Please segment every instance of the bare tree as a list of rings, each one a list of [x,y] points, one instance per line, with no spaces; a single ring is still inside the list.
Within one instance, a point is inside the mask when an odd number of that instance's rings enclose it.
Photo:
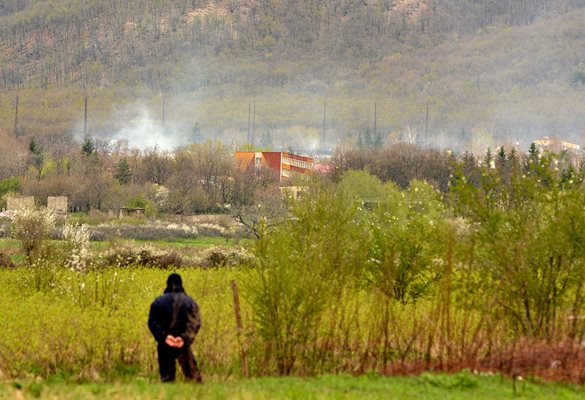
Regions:
[[[162,152],[157,147],[153,147],[144,151],[141,166],[141,172],[144,179],[149,182],[155,183],[159,185],[164,185],[174,173],[174,162],[172,157],[170,154]]]

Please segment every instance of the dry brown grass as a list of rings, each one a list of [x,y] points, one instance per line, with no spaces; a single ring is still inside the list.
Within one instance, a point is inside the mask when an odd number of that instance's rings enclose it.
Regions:
[[[556,342],[552,342],[530,339],[520,339],[509,345],[505,346],[491,354],[481,357],[473,356],[463,359],[458,358],[427,361],[420,359],[404,362],[393,362],[379,372],[389,375],[412,375],[431,370],[438,372],[456,372],[466,369],[476,372],[499,374],[515,378],[533,377],[543,379],[547,381],[570,382],[580,384],[585,383],[585,347],[582,342],[565,340]]]

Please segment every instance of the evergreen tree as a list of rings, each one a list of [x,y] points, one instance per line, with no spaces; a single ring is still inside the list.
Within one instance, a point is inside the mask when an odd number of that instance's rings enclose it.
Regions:
[[[506,154],[505,150],[503,146],[500,146],[497,151],[496,156],[495,165],[497,169],[502,170],[506,168],[507,160]]]
[[[527,163],[537,165],[539,162],[539,155],[540,153],[536,146],[534,142],[530,145],[528,152],[528,154]]]
[[[39,146],[33,138],[29,143],[28,149],[30,150],[28,151],[34,155],[36,155],[40,154],[40,148]]]
[[[485,167],[485,168],[490,169],[491,169],[495,168],[495,164],[494,157],[492,153],[490,148],[488,147],[486,154],[483,161],[484,161]]]
[[[83,144],[82,142],[81,152],[87,156],[89,156],[93,154],[96,150],[95,148],[95,144],[92,138],[91,137],[87,137],[88,138],[85,138]]]
[[[561,176],[561,183],[564,185],[570,185],[576,182],[577,180],[577,173],[575,169],[572,164],[568,164],[567,168],[563,169]]]
[[[116,165],[116,170],[114,174],[114,177],[120,184],[125,185],[131,182],[132,178],[132,174],[131,169],[126,158],[121,158]]]
[[[518,165],[519,159],[518,154],[516,148],[512,148],[510,151],[510,153],[508,155],[508,162],[510,165],[510,166],[514,167]]]
[[[477,161],[473,153],[466,152],[462,155],[462,162],[463,174],[469,183],[478,186],[481,173],[478,167]]]
[[[31,159],[34,166],[38,171],[38,176],[40,180],[41,175],[41,171],[44,163],[44,156],[40,147],[33,138],[31,139],[28,148],[31,155]]]

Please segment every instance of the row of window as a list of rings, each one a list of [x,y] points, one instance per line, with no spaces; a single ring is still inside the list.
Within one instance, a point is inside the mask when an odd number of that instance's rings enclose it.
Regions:
[[[287,164],[293,166],[306,169],[312,169],[312,163],[303,160],[295,159],[288,157],[283,157],[283,164]]]

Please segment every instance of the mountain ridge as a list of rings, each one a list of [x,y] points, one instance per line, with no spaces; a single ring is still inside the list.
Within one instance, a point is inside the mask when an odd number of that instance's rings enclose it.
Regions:
[[[107,49],[97,36],[78,36],[79,46],[71,46],[62,54],[31,50],[25,46],[11,56],[38,63],[35,68],[4,59],[0,65],[3,75],[0,85],[0,127],[13,131],[16,93],[20,95],[20,125],[23,135],[79,135],[85,94],[89,96],[89,125],[92,135],[108,137],[124,130],[124,125],[144,114],[160,131],[172,136],[179,131],[186,142],[192,129],[202,129],[205,137],[242,143],[247,135],[249,106],[253,100],[258,106],[256,129],[266,135],[280,137],[279,144],[299,143],[301,136],[318,142],[322,130],[324,100],[327,104],[327,136],[336,139],[330,144],[355,143],[359,134],[375,124],[385,137],[392,138],[414,131],[422,143],[450,146],[454,143],[482,146],[555,134],[581,142],[585,123],[583,115],[585,72],[585,10],[577,0],[574,7],[556,15],[517,18],[519,25],[505,25],[502,17],[485,17],[481,27],[468,34],[465,23],[457,29],[428,27],[417,33],[418,22],[401,32],[412,36],[381,45],[370,45],[373,53],[362,57],[353,53],[340,53],[331,58],[326,47],[308,47],[306,52],[295,58],[296,50],[283,55],[287,42],[286,35],[276,39],[271,48],[244,42],[239,48],[234,41],[214,42],[211,29],[196,24],[202,31],[187,32],[178,26],[175,33],[179,39],[171,41],[165,39],[166,28],[143,13],[134,17],[138,24],[130,29],[124,17],[106,33],[111,40],[116,34],[127,35],[128,42],[114,49]],[[105,30],[86,20],[86,25],[66,24],[51,44],[58,47],[74,37],[77,28],[84,32]],[[265,1],[261,2],[232,2],[235,10],[243,4],[264,4],[256,10],[274,10],[273,23],[286,16],[279,11],[286,2]],[[141,8],[159,7],[157,15],[182,16],[179,8],[163,8],[178,1],[160,2],[140,1]],[[439,10],[432,10],[433,3],[453,7],[456,2],[418,2],[437,19],[429,25],[441,22]],[[30,71],[31,79],[10,75],[11,69]],[[155,37],[157,25],[161,36],[152,46],[145,45],[144,38]],[[196,2],[199,10],[217,3],[223,6],[229,2]],[[90,14],[100,15],[97,7],[108,2],[96,1]],[[257,17],[258,32],[262,32],[263,13]],[[358,32],[352,45],[368,38]],[[340,1],[323,1],[325,5],[347,4]],[[51,66],[52,70],[39,73],[39,66]],[[190,9],[185,7],[184,18],[193,18]],[[431,113],[425,128],[425,111],[428,106]],[[133,36],[128,32],[141,30],[144,36]],[[3,49],[11,45],[4,38],[0,43]],[[373,120],[374,102],[377,106],[376,124]],[[69,57],[80,62],[65,65]],[[343,15],[340,9],[332,11],[330,15]],[[292,48],[303,42],[300,34]],[[283,22],[284,27],[295,27],[295,23]],[[25,38],[35,30],[28,28]],[[209,15],[218,13],[211,7]]]

